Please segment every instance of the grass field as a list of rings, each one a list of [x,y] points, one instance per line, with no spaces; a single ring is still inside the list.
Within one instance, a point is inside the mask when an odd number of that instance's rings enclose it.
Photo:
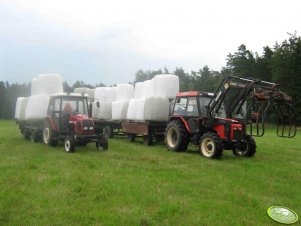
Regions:
[[[257,138],[257,152],[254,158],[248,159],[236,157],[229,151],[224,153],[220,160],[210,160],[200,157],[195,146],[189,147],[189,151],[185,153],[178,153],[168,152],[162,143],[156,143],[150,147],[143,146],[139,140],[135,143],[130,143],[122,137],[109,140],[109,150],[104,152],[97,151],[94,144],[90,144],[86,147],[77,147],[76,152],[72,154],[65,153],[62,146],[52,147],[39,143],[33,143],[22,138],[15,123],[11,121],[0,121],[0,225],[159,225],[257,225],[279,225],[268,218],[266,212],[267,208],[273,205],[282,205],[291,208],[301,215],[301,138],[299,133],[294,139],[279,139],[274,133],[270,132],[263,138]],[[301,225],[299,220],[295,225]]]

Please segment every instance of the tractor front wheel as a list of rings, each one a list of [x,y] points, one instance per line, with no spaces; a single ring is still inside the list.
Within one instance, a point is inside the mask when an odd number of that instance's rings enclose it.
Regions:
[[[233,148],[233,154],[239,156],[247,157],[251,157],[255,155],[256,151],[256,145],[255,141],[253,137],[249,135],[246,135],[244,141],[240,143],[241,144],[237,147]]]
[[[188,133],[181,121],[177,120],[173,120],[168,123],[166,130],[165,137],[164,141],[166,146],[168,150],[172,151],[176,151],[178,152],[182,151],[186,151],[189,143],[189,140]]]
[[[200,140],[200,144],[199,148],[202,155],[206,157],[206,158],[217,159],[221,157],[223,149],[223,143],[221,139],[216,133],[208,132],[203,135]]]
[[[74,152],[75,148],[75,141],[73,137],[71,136],[67,136],[64,140],[64,148],[67,153],[70,153]]]

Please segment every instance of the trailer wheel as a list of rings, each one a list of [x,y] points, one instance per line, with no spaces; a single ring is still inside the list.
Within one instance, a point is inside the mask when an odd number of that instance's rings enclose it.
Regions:
[[[134,142],[136,137],[136,134],[128,133],[127,134],[127,138],[129,142]]]
[[[31,135],[30,131],[29,130],[25,128],[23,131],[23,133],[22,133],[25,139],[29,140]]]
[[[50,126],[49,122],[45,122],[43,128],[43,142],[46,144],[48,144],[52,146],[56,146],[57,144],[57,140],[53,138],[53,132]]]
[[[103,133],[109,138],[113,138],[114,134],[113,135],[113,130],[110,126],[106,126],[103,130]]]
[[[185,128],[181,121],[177,120],[173,120],[168,123],[166,130],[165,137],[164,141],[166,146],[168,150],[172,151],[176,151],[178,152],[182,151],[186,151],[189,143],[189,140],[188,133]]]
[[[67,136],[64,140],[64,148],[67,153],[70,153],[74,152],[75,148],[75,141],[73,137],[71,136]]]
[[[217,159],[221,157],[223,149],[223,143],[221,139],[216,133],[208,132],[203,135],[200,140],[200,144],[199,148],[202,155],[206,157],[206,158]]]
[[[249,135],[246,135],[245,137],[245,141],[241,143],[241,145],[239,147],[233,148],[233,154],[239,156],[247,157],[251,157],[255,155],[256,151],[256,145],[255,141],[253,137]]]
[[[151,134],[147,134],[149,135],[144,135],[143,138],[143,144],[147,146],[150,146],[152,143],[152,138],[153,138]]]
[[[33,131],[30,136],[30,140],[34,143],[35,143],[39,141],[39,136],[38,132],[34,131]]]
[[[108,139],[106,135],[100,135],[97,141],[96,142],[96,148],[99,150],[107,150],[108,148]]]

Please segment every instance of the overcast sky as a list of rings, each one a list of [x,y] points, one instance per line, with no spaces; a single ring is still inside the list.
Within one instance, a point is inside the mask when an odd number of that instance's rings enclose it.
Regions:
[[[68,83],[73,84],[77,79],[93,85],[102,82],[109,85],[132,81],[137,70],[155,70],[166,67],[172,72],[176,67],[181,67],[188,71],[197,70],[206,65],[215,70],[220,70],[225,64],[226,54],[235,52],[240,44],[246,44],[248,49],[261,54],[263,46],[268,45],[272,47],[276,41],[281,42],[289,37],[286,33],[301,32],[301,0],[276,0],[272,1],[256,0],[247,1],[239,0],[181,0],[153,0],[149,1],[139,0],[110,0],[106,1],[98,0],[19,0],[0,0],[0,80],[12,82],[30,82],[31,78],[41,73],[59,73]]]

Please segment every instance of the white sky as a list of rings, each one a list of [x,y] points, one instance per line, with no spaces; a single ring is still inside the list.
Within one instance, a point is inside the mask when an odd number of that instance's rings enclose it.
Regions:
[[[158,0],[145,1],[141,0],[110,0],[106,1],[98,0],[71,1],[65,0],[0,0],[0,66],[0,80],[7,80],[13,82],[29,82],[30,78],[40,73],[61,73],[64,79],[71,83],[77,80],[82,80],[91,84],[102,82],[109,84],[132,81],[137,70],[156,70],[165,66],[171,71],[177,67],[182,67],[187,71],[198,70],[207,64],[211,69],[219,70],[224,66],[227,54],[235,52],[240,44],[246,44],[248,49],[261,54],[263,46],[268,45],[272,47],[276,41],[281,42],[288,37],[287,32],[301,31],[301,2],[297,0],[252,1],[234,0],[223,1],[219,0],[185,0],[180,1]]]

